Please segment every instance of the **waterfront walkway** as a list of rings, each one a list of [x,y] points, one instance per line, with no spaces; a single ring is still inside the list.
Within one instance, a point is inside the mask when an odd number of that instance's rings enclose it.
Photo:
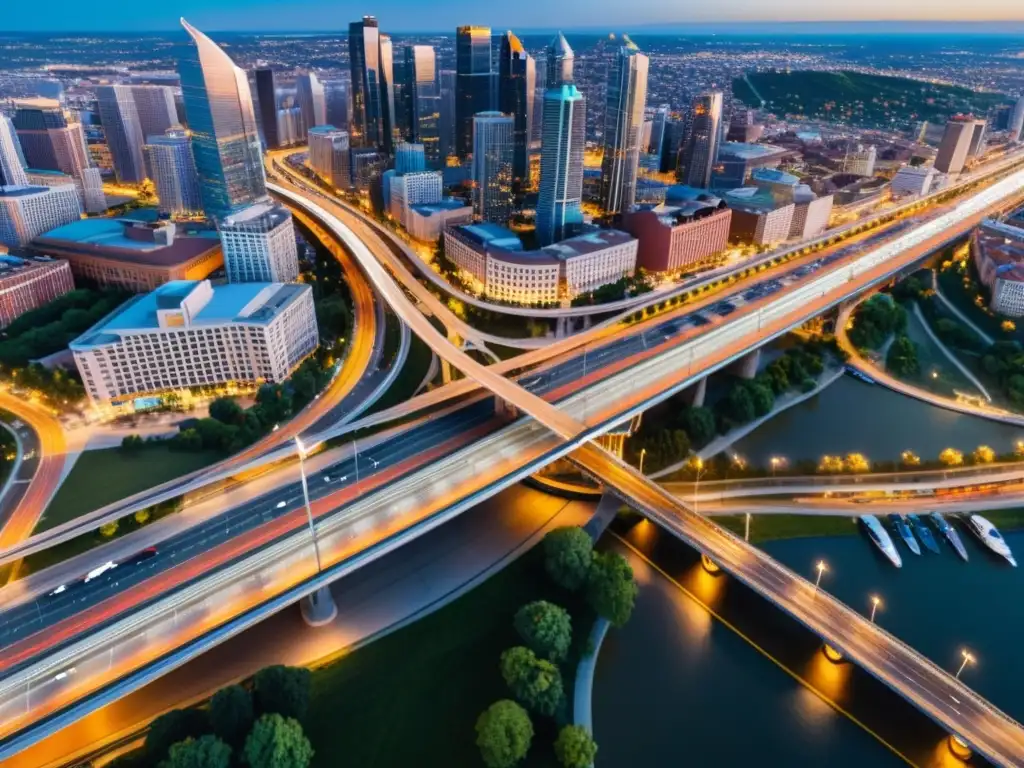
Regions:
[[[966,325],[988,345],[992,345],[995,341],[990,335],[985,332],[954,304],[945,296],[940,287],[936,270],[931,271],[932,286],[936,296],[946,307],[954,315],[962,322]]]

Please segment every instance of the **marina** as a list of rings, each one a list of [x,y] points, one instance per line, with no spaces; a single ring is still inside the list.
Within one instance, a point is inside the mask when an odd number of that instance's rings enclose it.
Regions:
[[[890,514],[888,517],[890,523],[899,537],[913,554],[917,555],[921,554],[920,546],[909,525],[906,519],[903,515],[895,514]]]

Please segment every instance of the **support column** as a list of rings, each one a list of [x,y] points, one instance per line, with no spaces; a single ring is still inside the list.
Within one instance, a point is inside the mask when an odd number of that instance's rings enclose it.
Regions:
[[[314,627],[323,626],[332,622],[339,611],[328,586],[324,586],[300,601],[300,608],[303,618],[307,625]]]
[[[585,315],[583,319],[583,330],[588,330],[592,325],[592,315]]]
[[[452,366],[447,360],[441,359],[442,375],[442,381],[444,385],[452,382]],[[462,340],[456,332],[449,330],[447,334],[448,341],[452,343],[456,347],[461,349],[462,344]]]
[[[752,379],[757,375],[761,354],[761,349],[757,349],[749,353],[734,364],[734,370],[737,375],[745,379]]]
[[[502,417],[511,421],[518,418],[519,413],[517,408],[513,404],[509,403],[501,398],[495,396],[495,413],[500,417]]]
[[[690,407],[702,407],[705,401],[707,386],[707,376],[704,376],[694,385],[687,389],[685,395],[688,399]]]
[[[567,334],[567,326],[568,318],[561,316],[556,319],[556,338],[560,339],[565,337]]]

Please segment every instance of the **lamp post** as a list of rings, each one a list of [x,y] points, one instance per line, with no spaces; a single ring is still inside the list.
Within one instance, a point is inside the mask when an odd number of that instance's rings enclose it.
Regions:
[[[969,664],[975,664],[975,657],[970,652],[962,648],[961,653],[963,660],[955,675],[955,679],[959,680],[960,676],[964,669]]]
[[[815,595],[820,587],[820,583],[823,573],[828,570],[827,566],[823,560],[819,560],[816,566],[817,574],[815,584]]]
[[[881,603],[881,600],[878,596],[874,595],[871,598],[872,607],[870,617],[870,622],[873,623],[875,622],[876,611]]]
[[[770,457],[771,474],[772,478],[775,478],[777,468],[784,464],[785,460],[781,457],[775,456]]]
[[[704,464],[701,458],[696,456],[693,465],[696,469],[695,480],[695,485],[693,501],[695,514],[699,514],[699,502],[698,498],[699,492],[699,486],[700,478],[704,468]]]
[[[646,453],[646,449],[642,448],[640,452],[639,461],[639,465],[638,470],[641,475],[643,474],[643,468],[644,458]]]
[[[296,444],[299,460],[301,484],[308,525],[314,549],[318,575],[322,570],[322,566],[320,552],[311,510],[306,473],[304,469],[304,461],[306,454],[306,449],[297,434],[294,439]]]

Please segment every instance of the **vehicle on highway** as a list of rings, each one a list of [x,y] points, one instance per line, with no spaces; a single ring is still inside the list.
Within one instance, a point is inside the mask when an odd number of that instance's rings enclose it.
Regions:
[[[121,566],[136,565],[151,559],[158,554],[158,548],[154,546],[149,546],[120,561],[110,560],[94,568],[83,576],[60,585],[48,593],[46,597],[53,597],[64,593],[74,588],[88,583],[98,578],[109,571]]]

